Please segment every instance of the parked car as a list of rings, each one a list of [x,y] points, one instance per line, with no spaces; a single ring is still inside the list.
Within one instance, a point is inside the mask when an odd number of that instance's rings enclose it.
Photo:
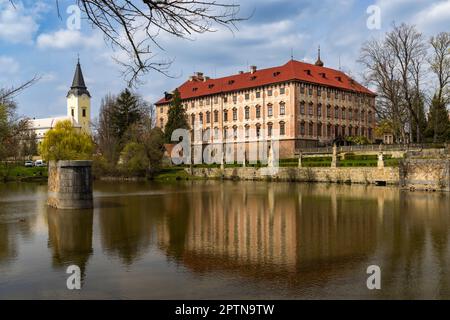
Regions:
[[[36,160],[34,164],[36,167],[42,167],[46,166],[46,165],[45,161],[41,160]]]
[[[33,167],[34,165],[33,161],[25,161],[25,162],[24,166],[27,167]]]

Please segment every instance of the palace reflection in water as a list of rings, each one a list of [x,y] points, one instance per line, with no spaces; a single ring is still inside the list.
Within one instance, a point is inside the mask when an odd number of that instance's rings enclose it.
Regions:
[[[450,279],[449,270],[450,194],[410,193],[391,188],[361,186],[317,185],[252,182],[214,182],[210,181],[169,184],[141,183],[97,183],[95,187],[95,210],[80,211],[59,211],[45,207],[46,187],[37,185],[4,185],[0,187],[0,298],[19,297],[42,298],[52,297],[73,298],[359,298],[450,298]],[[82,269],[83,289],[75,293],[65,289],[66,268],[74,263]],[[373,264],[380,265],[382,272],[382,291],[369,291],[366,286],[366,268]]]

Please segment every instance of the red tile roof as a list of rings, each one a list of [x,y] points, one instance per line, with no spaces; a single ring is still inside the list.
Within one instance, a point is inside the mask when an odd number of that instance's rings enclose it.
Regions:
[[[184,83],[178,88],[182,99],[187,99],[200,97],[209,95],[235,91],[295,80],[356,92],[375,96],[375,93],[366,88],[352,79],[344,73],[340,71],[307,63],[292,60],[281,66],[258,70],[254,73],[248,72],[215,79],[199,80],[195,78]],[[167,103],[170,101],[162,98],[155,104],[162,104]]]

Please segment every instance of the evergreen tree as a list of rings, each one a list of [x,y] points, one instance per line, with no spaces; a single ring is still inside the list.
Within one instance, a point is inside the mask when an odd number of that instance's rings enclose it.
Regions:
[[[181,102],[181,97],[179,91],[175,90],[173,93],[172,100],[169,107],[168,116],[168,120],[166,124],[164,132],[164,136],[166,143],[172,143],[171,138],[173,131],[177,129],[189,129],[189,126],[187,116]]]
[[[139,121],[141,118],[145,104],[140,98],[132,93],[129,89],[125,89],[125,90],[121,92],[117,99],[116,103],[114,105],[111,116],[111,123],[115,134],[120,142],[124,135],[130,127],[133,124]]]
[[[438,143],[448,141],[450,137],[450,124],[449,115],[446,107],[444,103],[435,95],[433,98],[429,113],[427,130],[426,131],[426,136],[435,143]]]

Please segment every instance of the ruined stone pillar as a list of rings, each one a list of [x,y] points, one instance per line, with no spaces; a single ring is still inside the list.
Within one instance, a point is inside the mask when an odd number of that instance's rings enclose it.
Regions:
[[[86,209],[93,208],[93,198],[92,175],[91,169],[92,167],[92,161],[82,160],[67,160],[55,162],[53,161],[49,163],[48,192],[48,205],[60,209]]]

